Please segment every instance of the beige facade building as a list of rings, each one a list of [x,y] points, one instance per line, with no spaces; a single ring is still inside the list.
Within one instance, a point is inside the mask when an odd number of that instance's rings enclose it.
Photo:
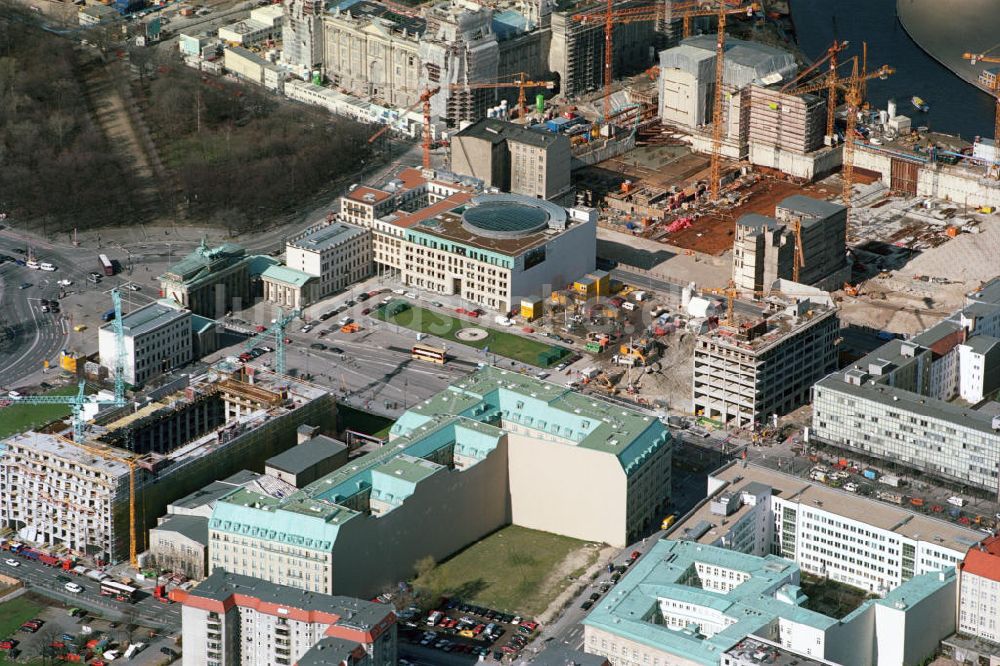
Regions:
[[[265,300],[287,309],[301,309],[317,300],[319,288],[319,280],[316,276],[286,266],[276,265],[268,268],[262,275]]]
[[[329,221],[311,228],[301,235],[286,242],[286,267],[306,275],[315,276],[317,281],[315,298],[322,299],[370,276],[373,268],[372,233],[365,228],[342,222]]]
[[[414,563],[428,555],[438,562],[508,523],[622,547],[659,523],[670,500],[672,445],[669,432],[658,419],[516,373],[486,367],[405,413],[392,427],[389,446],[379,448],[281,500],[241,488],[217,501],[210,523],[210,566],[308,590],[366,596],[412,575]],[[560,469],[558,482],[553,482],[552,469]],[[297,567],[285,566],[290,557]]]
[[[455,134],[451,143],[451,167],[455,173],[479,178],[486,185],[507,192],[545,199],[552,199],[566,195],[570,190],[571,155],[569,139],[566,135],[527,128],[521,125],[494,119],[483,119]]]
[[[164,570],[182,574],[193,580],[200,580],[208,576],[208,520],[203,517],[185,516],[180,515],[169,517],[154,528],[150,529],[149,538],[149,547],[143,558],[144,565],[157,567]]]

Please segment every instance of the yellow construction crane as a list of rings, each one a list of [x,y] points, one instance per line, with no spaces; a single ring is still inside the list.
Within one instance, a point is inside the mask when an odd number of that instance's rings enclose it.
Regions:
[[[513,81],[505,82],[481,83],[449,84],[449,90],[497,89],[504,88],[518,88],[518,100],[519,118],[523,123],[527,119],[526,88],[545,88],[551,90],[557,85],[554,81],[536,81],[530,80],[528,74],[523,72],[513,75],[516,77]]]
[[[857,55],[852,60],[852,75],[848,82],[845,97],[845,101],[847,105],[847,119],[842,159],[843,163],[842,172],[843,187],[842,194],[843,205],[850,211],[853,186],[854,152],[855,134],[858,113],[861,106],[860,86],[861,82]]]
[[[798,218],[793,218],[790,225],[794,237],[795,243],[793,261],[793,275],[792,280],[797,283],[799,280],[801,267],[805,266],[805,261],[802,244],[801,229],[801,222]]]
[[[422,162],[423,168],[428,169],[431,167],[430,151],[431,147],[431,116],[430,101],[432,97],[440,91],[440,87],[430,88],[428,87],[423,90],[416,101],[399,114],[403,116],[417,107],[423,105],[423,119],[422,138],[423,158]],[[368,143],[372,143],[386,132],[392,127],[392,123],[388,123],[368,138]]]
[[[681,11],[683,15],[682,21],[683,29],[683,37],[687,38],[691,36],[692,28],[692,20],[694,17],[709,16],[715,16],[719,14],[719,9],[709,7],[707,3],[699,1],[680,4],[676,4],[672,7],[673,11]],[[755,11],[759,11],[762,6],[758,3],[754,2],[749,5],[726,8],[720,7],[726,14],[731,15],[744,14],[750,17]],[[735,4],[727,0],[725,1],[729,4]]]
[[[994,133],[994,148],[995,152],[994,156],[996,161],[1000,162],[1000,70],[993,80],[992,88],[996,103]],[[980,54],[964,53],[963,58],[969,60],[971,65],[975,65],[977,62],[1000,63],[1000,57],[986,55],[991,51],[998,47],[994,47]]]
[[[718,8],[715,84],[713,106],[712,146],[710,168],[710,193],[712,201],[718,201],[719,197],[721,174],[721,153],[723,126],[722,91],[724,80],[724,67],[725,33],[727,15],[721,3]]]

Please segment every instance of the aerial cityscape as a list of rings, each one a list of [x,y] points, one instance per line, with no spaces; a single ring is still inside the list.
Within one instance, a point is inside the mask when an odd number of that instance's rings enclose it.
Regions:
[[[1000,666],[1000,172],[1000,0],[0,0],[0,664],[238,666]]]

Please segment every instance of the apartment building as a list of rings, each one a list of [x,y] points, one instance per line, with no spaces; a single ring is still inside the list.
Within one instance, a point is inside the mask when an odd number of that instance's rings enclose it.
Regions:
[[[800,587],[800,567],[773,554],[760,557],[687,541],[660,540],[625,574],[584,620],[584,650],[605,657],[615,666],[719,666],[723,654],[738,647],[748,636],[765,639],[797,654],[853,666],[902,666],[918,663],[935,654],[939,641],[955,629],[956,579],[954,571],[918,576],[881,599],[864,601],[856,610],[839,619],[806,608],[807,599]]]
[[[121,316],[124,333],[124,354],[123,379],[128,384],[138,386],[159,375],[189,363],[193,359],[192,319],[190,310],[154,302]],[[98,333],[100,364],[114,371],[116,367],[118,353],[114,322],[103,324]]]
[[[971,636],[985,640],[1000,646],[1000,537],[990,536],[971,548],[959,566],[959,632]]]
[[[370,276],[373,268],[372,235],[368,229],[343,222],[329,221],[313,227],[302,234],[287,241],[285,263],[287,267],[318,278],[316,299],[322,299]]]
[[[571,154],[569,139],[566,135],[538,130],[502,120],[487,118],[471,125],[455,134],[451,141],[451,167],[455,173],[477,178],[486,185],[507,192],[549,200],[564,196],[570,191]]]
[[[183,666],[260,666],[322,664],[328,666],[395,666],[397,662],[397,628],[395,614],[391,606],[354,598],[307,592],[217,570],[191,590],[173,590],[171,598],[182,605]]]
[[[405,284],[441,294],[454,294],[492,311],[508,312],[524,298],[547,294],[554,288],[571,283],[595,268],[597,211],[590,209],[566,209],[546,201],[513,194],[485,194],[472,197],[466,204],[450,206],[431,216],[429,211],[419,213],[420,223],[407,226],[402,251],[402,277]],[[445,201],[436,205],[443,209]]]
[[[228,243],[211,249],[203,239],[201,245],[159,277],[161,296],[172,300],[190,310],[193,314],[213,318],[221,318],[227,312],[241,309],[250,304],[255,292],[253,285],[267,267],[278,262],[271,257],[247,255],[245,249],[237,245]]]
[[[825,377],[813,389],[812,435],[821,441],[951,481],[998,493],[998,468],[1000,461],[1000,412],[993,398],[971,403],[961,397],[961,391],[971,398],[988,393],[985,389],[995,380],[996,370],[984,371],[975,359],[987,357],[974,352],[976,337],[996,338],[1000,333],[1000,280],[994,280],[968,295],[964,307],[943,321],[908,340],[892,340],[848,368]],[[971,347],[964,355],[962,345]]]
[[[808,402],[812,384],[836,368],[839,325],[838,313],[826,293],[816,291],[814,296],[800,297],[769,296],[762,302],[760,314],[747,317],[741,322],[725,322],[697,337],[694,351],[693,412],[711,419],[739,427],[761,424],[776,416],[782,415]],[[801,287],[790,282],[789,289]]]
[[[659,522],[670,498],[671,435],[658,419],[513,372],[486,367],[405,413],[392,427],[390,445],[374,450],[295,493],[277,499],[243,488],[217,500],[209,525],[210,566],[312,591],[367,597],[412,575],[414,563],[428,556],[439,562],[506,524],[513,524],[622,547]],[[560,469],[558,482],[553,482],[552,469]]]
[[[128,558],[133,544],[137,554],[148,548],[146,533],[172,502],[245,467],[262,469],[265,460],[295,445],[297,427],[307,422],[331,431],[336,417],[336,405],[328,391],[265,372],[254,373],[252,380],[241,367],[221,361],[176,394],[150,402],[137,410],[133,405],[101,412],[88,432],[87,451],[65,439],[69,432],[26,432],[4,440],[0,449],[0,524],[18,532],[23,540],[113,562]],[[286,494],[288,485],[268,486],[276,494]],[[131,542],[133,517],[137,542]],[[130,512],[133,501],[142,511]]]
[[[797,245],[796,228],[801,242],[798,283],[828,290],[839,289],[850,277],[850,266],[847,261],[846,248],[846,208],[841,205],[800,195],[794,195],[784,199],[776,205],[774,218],[756,214],[743,215],[737,222],[733,248],[733,278],[738,288],[750,292],[766,292],[776,279],[794,280]]]
[[[792,561],[810,575],[822,576],[882,596],[915,576],[954,568],[983,534],[959,524],[926,516],[885,501],[878,501],[753,464],[731,464],[709,475],[709,501],[675,528],[671,537],[760,556],[770,553]]]

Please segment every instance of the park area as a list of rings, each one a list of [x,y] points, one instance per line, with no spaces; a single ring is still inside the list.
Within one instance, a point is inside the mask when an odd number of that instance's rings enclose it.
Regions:
[[[538,367],[546,368],[556,364],[571,353],[568,349],[499,330],[487,328],[478,322],[461,320],[451,316],[412,306],[405,301],[395,300],[375,310],[373,315],[387,322],[449,341],[488,351],[488,353]],[[471,332],[476,335],[460,334],[461,330]]]
[[[543,612],[566,587],[596,561],[600,550],[596,545],[566,537],[516,526],[508,526],[488,536],[434,567],[420,573],[414,584],[422,596],[434,603],[442,596],[458,598],[463,601],[505,612],[533,617]]]
[[[20,639],[24,637],[18,633],[19,626],[27,620],[37,617],[45,607],[30,600],[25,596],[20,596],[0,604],[0,640],[9,638]],[[6,658],[7,651],[0,651],[0,666],[16,663]]]
[[[9,405],[0,409],[0,439],[34,428],[58,419],[67,417],[70,413],[70,406],[62,404],[24,405],[18,405],[14,400]],[[47,391],[44,395],[55,396],[65,396],[77,394],[78,388],[75,384]]]

